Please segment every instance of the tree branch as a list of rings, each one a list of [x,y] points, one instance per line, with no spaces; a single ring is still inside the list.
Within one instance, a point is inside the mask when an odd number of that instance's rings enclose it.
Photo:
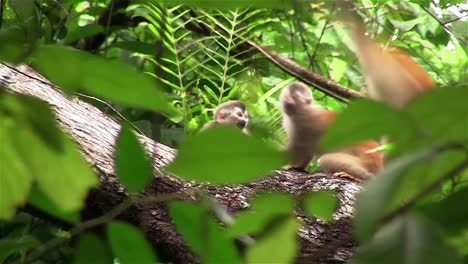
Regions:
[[[155,175],[151,183],[141,195],[155,197],[177,193],[183,199],[192,200],[194,191],[201,190],[216,198],[230,213],[247,209],[251,198],[260,193],[275,191],[283,192],[298,196],[304,193],[322,190],[329,190],[337,193],[339,207],[333,216],[334,221],[327,223],[307,218],[299,207],[294,211],[303,225],[298,232],[298,240],[300,244],[300,253],[297,258],[297,263],[337,263],[349,261],[356,244],[351,235],[351,222],[355,195],[361,188],[353,182],[323,174],[310,175],[296,172],[278,170],[273,172],[267,177],[243,185],[213,186],[206,184],[196,184],[162,174]],[[27,66],[10,67],[0,63],[0,86],[10,92],[34,96],[48,103],[54,112],[60,128],[72,137],[80,148],[85,158],[94,168],[100,179],[100,186],[89,194],[86,201],[86,206],[81,213],[82,221],[97,219],[128,199],[128,195],[119,183],[114,170],[113,154],[116,140],[120,127],[119,123],[95,107],[76,98],[67,96],[50,84],[50,82]],[[163,203],[135,203],[119,215],[118,219],[135,225],[143,232],[161,260],[176,263],[196,263],[200,260],[187,246],[174,227]],[[151,157],[154,157],[153,166],[159,171],[175,157],[176,151],[141,135],[139,139]],[[337,246],[333,241],[344,241]],[[315,254],[319,252],[320,258]]]

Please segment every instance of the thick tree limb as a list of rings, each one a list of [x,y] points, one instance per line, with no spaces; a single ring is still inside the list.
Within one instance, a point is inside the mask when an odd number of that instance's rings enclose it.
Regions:
[[[330,190],[336,192],[341,204],[333,217],[334,221],[328,224],[305,217],[299,208],[295,211],[303,226],[298,232],[301,249],[297,262],[308,263],[339,263],[348,261],[356,245],[351,236],[351,226],[350,221],[353,211],[354,196],[361,189],[358,185],[343,179],[335,178],[323,174],[311,175],[288,171],[275,171],[269,176],[247,184],[230,186],[212,186],[208,184],[196,184],[165,175],[156,176],[145,192],[145,195],[156,195],[179,192],[184,199],[192,199],[191,194],[194,190],[202,189],[214,197],[231,212],[248,208],[250,198],[259,193],[277,191],[298,195],[307,192],[322,190]],[[76,141],[86,159],[95,169],[100,178],[100,186],[89,194],[85,208],[82,213],[83,220],[95,218],[107,212],[125,199],[127,195],[123,187],[119,184],[114,171],[113,156],[115,142],[120,128],[119,123],[105,114],[95,107],[76,98],[69,97],[53,87],[48,81],[26,66],[12,67],[0,63],[0,86],[14,93],[31,95],[47,102],[55,113],[60,127]],[[157,252],[160,258],[175,263],[191,263],[198,262],[198,258],[189,249],[173,227],[163,204],[146,205],[136,204],[122,214],[119,218],[140,227]],[[159,170],[169,163],[175,156],[175,151],[144,136],[140,136],[140,140],[154,159],[154,167]]]

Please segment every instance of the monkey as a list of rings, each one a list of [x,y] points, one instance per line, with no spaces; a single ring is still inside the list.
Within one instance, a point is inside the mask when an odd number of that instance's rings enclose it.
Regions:
[[[214,114],[214,120],[211,121],[205,124],[200,131],[204,131],[210,128],[221,125],[226,126],[233,126],[241,129],[244,134],[249,134],[247,130],[249,119],[247,109],[244,103],[236,100],[232,100],[221,104],[215,109]]]
[[[381,169],[383,165],[381,153],[369,153],[369,151],[379,146],[377,142],[372,140],[361,142],[353,146],[335,152],[327,153],[322,153],[318,147],[319,142],[328,129],[336,119],[337,113],[333,111],[318,108],[313,106],[313,97],[311,92],[302,82],[293,82],[283,89],[280,96],[280,107],[283,117],[283,127],[288,138],[287,148],[287,152],[289,156],[289,167],[293,169],[305,170],[315,155],[320,155],[318,162],[319,167],[323,170],[336,176],[346,177],[350,176],[352,179],[365,180],[371,177]]]
[[[366,79],[367,89],[369,97],[375,100],[383,102],[392,107],[397,109],[401,109],[417,96],[434,87],[434,82],[425,70],[407,54],[403,51],[395,48],[388,49],[384,49],[375,44],[372,40],[365,36],[362,24],[357,22],[356,16],[350,15],[345,18],[345,22],[350,27],[351,38],[355,44],[355,53],[361,65]]]

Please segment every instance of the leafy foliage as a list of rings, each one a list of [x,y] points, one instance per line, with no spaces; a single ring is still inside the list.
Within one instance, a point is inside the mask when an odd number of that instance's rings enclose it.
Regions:
[[[70,95],[79,91],[113,101],[100,109],[126,122],[117,141],[115,163],[120,180],[131,193],[143,190],[151,177],[151,167],[142,147],[127,122],[159,141],[179,148],[177,159],[167,170],[181,177],[218,184],[248,182],[284,165],[284,134],[280,128],[281,118],[278,108],[278,92],[293,79],[288,73],[276,67],[253,49],[249,41],[268,47],[319,74],[353,90],[360,90],[365,82],[352,51],[353,46],[343,26],[333,20],[336,10],[331,2],[216,0],[140,1],[127,6],[127,1],[11,1],[2,1],[0,16],[0,62],[30,62],[36,69]],[[376,102],[360,100],[347,105],[314,90],[314,96],[322,107],[343,112],[321,143],[326,148],[335,149],[369,138],[390,137],[392,144],[385,170],[365,185],[357,200],[354,230],[361,246],[352,260],[356,263],[457,263],[468,256],[467,219],[463,205],[466,200],[467,182],[468,114],[466,104],[468,85],[467,13],[462,1],[385,1],[364,0],[355,2],[357,13],[367,21],[367,32],[378,42],[405,50],[429,73],[440,87],[419,97],[404,109],[398,111]],[[80,210],[89,189],[97,185],[97,178],[79,153],[74,143],[57,128],[49,107],[35,98],[0,93],[0,219],[0,262],[65,262],[86,263],[90,261],[128,263],[156,263],[156,256],[140,232],[127,224],[111,221],[119,214],[113,211],[97,219],[80,222]],[[212,216],[212,209],[204,203],[169,202],[169,212],[178,231],[204,263],[240,263],[241,259],[233,243],[233,239],[254,234],[258,240],[247,247],[245,257],[248,263],[269,262],[292,263],[298,251],[296,232],[300,225],[293,216],[294,202],[290,195],[275,193],[260,194],[252,200],[250,210],[236,214],[234,222],[222,229]],[[218,104],[238,98],[248,105],[252,138],[232,129],[219,128],[195,135]],[[330,220],[336,206],[336,197],[330,193],[316,192],[304,197],[304,209],[309,215]],[[67,230],[17,209],[25,204],[75,226]],[[83,231],[98,224],[107,224],[107,241]],[[77,236],[77,246],[66,244]],[[109,113],[109,109],[118,109],[119,113]]]
[[[167,169],[170,172],[180,176],[195,180],[206,181],[213,183],[236,183],[247,182],[252,179],[264,175],[270,171],[283,165],[288,161],[285,154],[278,151],[262,142],[261,140],[244,135],[237,128],[220,127],[216,127],[197,135],[190,139],[179,149],[178,154],[175,160]],[[228,170],[222,170],[227,167],[231,168]]]

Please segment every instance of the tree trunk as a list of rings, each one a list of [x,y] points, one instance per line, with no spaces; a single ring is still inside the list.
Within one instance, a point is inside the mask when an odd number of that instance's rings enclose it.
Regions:
[[[175,157],[176,151],[164,145],[158,143],[142,135],[138,136],[153,160],[154,168],[158,171],[143,195],[157,195],[178,192],[187,193],[185,199],[192,199],[190,195],[196,189],[201,189],[214,197],[231,213],[247,208],[252,197],[259,193],[277,191],[298,195],[319,190],[328,190],[336,192],[339,199],[339,209],[334,213],[332,223],[326,223],[308,218],[298,207],[295,211],[298,218],[304,225],[298,232],[298,240],[300,244],[300,252],[297,258],[297,263],[335,263],[348,262],[356,245],[351,234],[351,220],[355,194],[361,190],[359,186],[350,181],[323,174],[310,175],[298,172],[278,170],[263,178],[246,184],[225,186],[214,186],[197,184],[162,174],[161,169]],[[27,66],[11,66],[0,63],[0,87],[15,93],[35,96],[48,103],[55,113],[59,127],[72,137],[79,146],[85,158],[93,167],[100,178],[100,186],[89,194],[85,208],[82,212],[82,220],[95,218],[107,212],[126,199],[127,194],[115,175],[113,156],[115,143],[120,127],[118,122],[105,114],[97,108],[74,97],[65,95],[46,79]],[[142,205],[136,204],[120,215],[119,219],[139,227],[152,244],[160,259],[176,263],[190,263],[199,262],[198,258],[187,246],[172,224],[163,204]]]

